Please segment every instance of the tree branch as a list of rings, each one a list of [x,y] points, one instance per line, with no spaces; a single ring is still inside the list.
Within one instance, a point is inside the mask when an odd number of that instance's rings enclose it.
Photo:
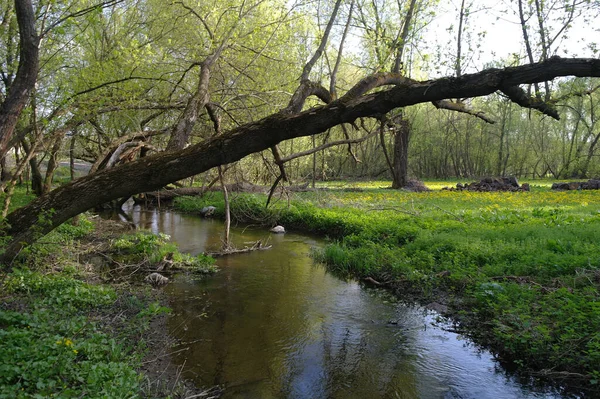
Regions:
[[[545,102],[540,99],[536,99],[529,96],[527,94],[524,90],[517,86],[509,86],[505,87],[501,87],[500,90],[503,93],[512,101],[525,108],[535,109],[557,120],[561,120],[557,110],[550,105],[549,103]]]
[[[445,109],[468,114],[479,118],[490,124],[495,124],[496,121],[486,116],[483,111],[476,111],[471,109],[465,104],[461,102],[454,102],[447,100],[442,100],[438,101],[433,101],[432,103],[436,108],[441,109]]]
[[[488,69],[478,73],[462,75],[458,78],[444,78],[421,82],[416,81],[371,94],[349,99],[333,101],[329,104],[292,115],[280,112],[255,122],[241,126],[179,151],[165,152],[141,158],[132,162],[86,176],[58,188],[7,215],[5,234],[12,237],[5,247],[4,262],[11,262],[21,249],[69,219],[97,205],[116,199],[142,192],[155,190],[171,182],[180,180],[203,172],[217,166],[234,162],[250,154],[262,151],[285,140],[317,134],[339,124],[354,122],[357,118],[382,115],[394,109],[421,103],[447,99],[486,96],[504,88],[524,84],[541,82],[563,76],[600,77],[600,59],[567,59],[554,57],[544,62],[501,69]],[[43,215],[46,223],[38,223]]]
[[[294,159],[313,154],[313,153],[321,151],[328,148],[340,145],[349,144],[353,144],[363,142],[379,133],[375,131],[356,139],[349,139],[341,140],[325,143],[321,145],[308,150],[290,155],[281,159],[281,163],[286,163]]]

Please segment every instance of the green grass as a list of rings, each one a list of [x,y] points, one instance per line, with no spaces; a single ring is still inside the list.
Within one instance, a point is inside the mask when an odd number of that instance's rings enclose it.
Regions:
[[[365,189],[390,188],[392,184],[391,180],[356,181],[344,180],[332,180],[334,181],[316,182],[316,188],[343,189],[354,188]],[[423,181],[425,186],[432,190],[440,190],[445,187],[455,187],[457,183],[469,183],[479,180],[475,178],[454,178],[450,179],[427,179]],[[519,183],[529,183],[533,190],[543,189],[549,189],[555,182],[584,181],[587,179],[567,179],[563,180],[547,179],[530,179],[525,178],[519,179]]]
[[[252,215],[259,215],[259,220],[277,221],[290,230],[296,229],[314,232],[332,238],[333,242],[315,256],[332,270],[359,278],[369,277],[432,301],[441,291],[452,295],[455,312],[480,342],[489,345],[500,355],[525,368],[561,371],[583,375],[590,385],[598,384],[600,377],[600,226],[600,193],[592,191],[552,192],[546,182],[539,182],[532,192],[508,193],[483,193],[440,191],[417,193],[371,188],[354,191],[335,189],[296,194],[290,204],[281,200],[268,210],[264,209],[265,197],[257,194],[238,196],[232,203],[233,216],[241,221],[254,222]],[[177,207],[191,211],[210,203],[222,210],[222,200],[215,194],[209,199],[179,199]]]

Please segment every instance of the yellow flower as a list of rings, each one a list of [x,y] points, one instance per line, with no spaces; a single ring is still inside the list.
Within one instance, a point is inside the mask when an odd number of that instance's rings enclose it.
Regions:
[[[59,345],[63,345],[67,347],[69,347],[73,346],[73,341],[67,338],[64,338],[55,342],[57,343],[55,344]]]

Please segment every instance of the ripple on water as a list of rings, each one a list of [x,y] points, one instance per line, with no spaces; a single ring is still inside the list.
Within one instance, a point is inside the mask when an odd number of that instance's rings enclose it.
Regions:
[[[506,374],[488,352],[478,350],[458,335],[433,326],[434,316],[421,308],[400,303],[381,290],[365,289],[355,282],[344,282],[329,274],[321,267],[313,265],[308,255],[311,246],[321,244],[318,240],[289,233],[274,237],[264,230],[233,229],[234,242],[247,242],[259,239],[273,244],[273,249],[219,259],[220,273],[201,281],[186,281],[185,276],[166,287],[175,314],[169,319],[170,332],[184,342],[192,342],[189,350],[175,355],[175,362],[186,365],[183,375],[205,386],[221,384],[227,387],[224,397],[235,398],[474,398],[560,398],[559,393],[525,387]],[[159,232],[170,234],[183,250],[195,253],[220,246],[221,223],[173,213],[146,212],[138,210],[133,219]]]

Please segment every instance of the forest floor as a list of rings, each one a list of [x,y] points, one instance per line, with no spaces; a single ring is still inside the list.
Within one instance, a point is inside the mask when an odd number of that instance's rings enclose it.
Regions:
[[[83,215],[77,225],[65,224],[30,248],[9,273],[0,273],[0,398],[90,397],[201,398],[214,397],[215,389],[203,390],[182,379],[182,370],[169,361],[174,341],[168,333],[166,315],[169,311],[160,290],[153,289],[142,279],[168,253],[174,253],[174,265],[187,273],[204,274],[215,271],[211,258],[195,258],[179,253],[164,235],[156,236],[142,232],[135,232],[126,224]]]
[[[231,204],[233,219],[241,223],[282,224],[287,230],[308,231],[330,238],[330,243],[315,257],[334,272],[393,290],[405,298],[415,299],[426,304],[432,303],[455,321],[458,329],[478,343],[491,349],[501,361],[536,379],[550,380],[558,385],[600,393],[600,191],[550,191],[551,182],[531,182],[531,192],[459,192],[440,190],[444,186],[454,186],[457,182],[424,182],[434,191],[418,193],[385,189],[390,182],[333,183],[316,190],[279,197],[269,208],[265,208],[266,197],[261,194],[233,194]],[[182,197],[174,202],[178,210],[194,212],[209,204],[217,207],[216,216],[223,215],[223,199],[217,192],[198,198]]]

